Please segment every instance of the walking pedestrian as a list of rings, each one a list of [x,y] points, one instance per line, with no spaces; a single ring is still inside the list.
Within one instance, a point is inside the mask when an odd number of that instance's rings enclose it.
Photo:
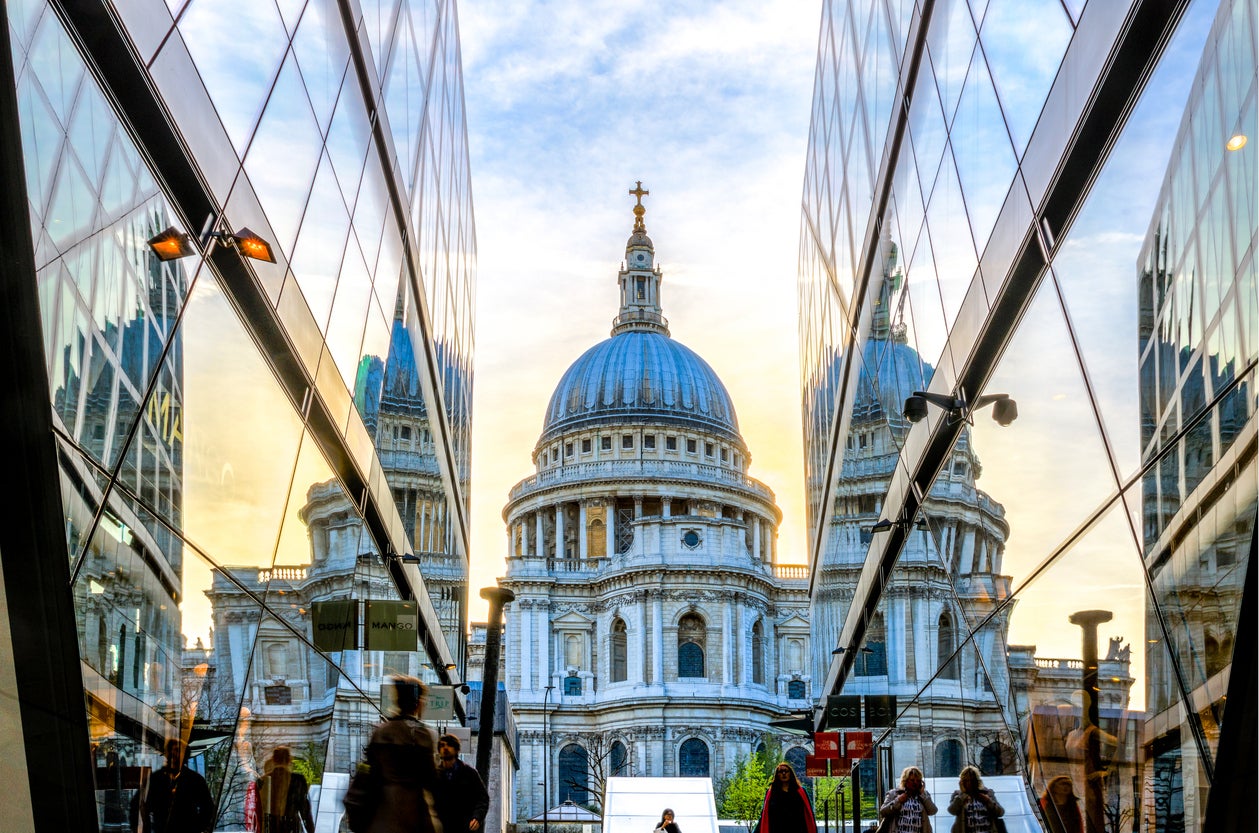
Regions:
[[[366,752],[366,759],[352,781],[345,799],[349,826],[356,833],[435,833],[432,792],[436,783],[433,740],[429,731],[419,720],[423,699],[423,684],[414,677],[401,676],[391,680],[399,713],[374,727]]]
[[[756,833],[817,833],[816,823],[807,794],[798,781],[793,768],[784,760],[776,766],[773,778],[765,797],[760,818],[757,824]]]
[[[997,800],[992,791],[983,787],[978,769],[973,766],[967,766],[961,772],[959,778],[959,789],[953,792],[947,811],[956,817],[951,829],[953,833],[996,833],[1003,828],[1003,822],[1000,828],[997,821],[1004,813],[1004,809]]]
[[[186,766],[185,747],[181,740],[173,738],[167,741],[165,748],[165,765],[149,778],[138,807],[138,814],[142,829],[148,833],[204,833],[213,829],[217,814],[215,803],[204,778]]]
[[[937,813],[938,809],[925,787],[923,773],[918,767],[910,766],[903,770],[900,777],[900,787],[892,790],[886,794],[879,812],[881,821],[879,829],[880,833],[931,833],[932,827],[930,817]]]
[[[482,829],[489,805],[488,793],[476,769],[462,762],[459,758],[461,743],[458,737],[452,734],[444,734],[438,739],[437,749],[438,755],[436,785],[434,795],[437,814],[443,826],[443,833],[476,833]]]

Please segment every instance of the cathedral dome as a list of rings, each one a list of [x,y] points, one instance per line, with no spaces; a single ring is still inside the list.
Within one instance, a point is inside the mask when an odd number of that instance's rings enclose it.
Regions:
[[[663,333],[627,329],[589,349],[570,366],[555,389],[547,409],[541,443],[576,428],[600,424],[619,424],[637,422],[664,422],[687,425],[725,435],[742,444],[732,398],[713,369],[693,351]]]

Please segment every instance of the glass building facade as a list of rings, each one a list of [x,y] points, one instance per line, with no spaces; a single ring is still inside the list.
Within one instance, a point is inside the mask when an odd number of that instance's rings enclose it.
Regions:
[[[1235,785],[1254,783],[1256,467],[1259,294],[1257,271],[1256,9],[1252,2],[1193,0],[1186,3],[827,0],[823,5],[800,231],[799,302],[815,664],[823,695],[864,698],[863,720],[851,719],[843,701],[822,697],[815,712],[817,728],[873,730],[876,752],[854,770],[870,806],[907,765],[922,767],[941,807],[935,828],[951,823],[944,805],[962,767],[973,764],[1001,790],[1009,816],[1041,829],[1180,831],[1242,828]],[[1058,777],[1072,787],[1058,802],[1043,798]]]
[[[286,745],[311,786],[319,824],[335,830],[345,783],[382,711],[382,682],[397,673],[457,687],[465,672],[469,476],[476,243],[464,113],[458,19],[454,0],[4,0],[0,65],[0,172],[5,331],[3,443],[12,461],[3,535],[0,746],[6,783],[19,786],[0,812],[0,828],[6,830],[131,830],[135,798],[162,763],[165,741],[182,740],[218,806],[215,829],[258,829],[258,801],[275,748]],[[169,227],[186,234],[186,257],[162,261],[146,242]],[[394,627],[416,634],[415,645],[377,643],[366,630],[385,613]],[[249,229],[271,244],[273,261],[250,259],[229,237]],[[329,621],[352,624],[340,642],[323,637]]]

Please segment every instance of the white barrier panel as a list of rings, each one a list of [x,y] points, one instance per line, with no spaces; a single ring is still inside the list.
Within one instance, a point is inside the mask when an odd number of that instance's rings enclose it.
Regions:
[[[611,777],[607,779],[603,811],[603,833],[651,833],[659,823],[664,809],[672,809],[681,833],[719,833],[711,778],[650,778]]]

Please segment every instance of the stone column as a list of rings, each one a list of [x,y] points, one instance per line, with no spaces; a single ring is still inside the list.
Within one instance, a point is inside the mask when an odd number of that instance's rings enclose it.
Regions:
[[[631,667],[627,670],[629,679],[639,685],[646,683],[644,660],[648,643],[646,638],[647,634],[646,595],[644,595],[637,600],[636,609],[636,621],[634,625],[635,634],[633,658]],[[627,645],[627,650],[632,646]]]
[[[509,638],[513,638],[516,643],[516,652],[509,652],[509,660],[512,653],[517,654],[520,665],[521,688],[525,690],[535,690],[533,659],[530,643],[533,634],[532,625],[533,604],[529,601],[523,601],[515,606],[514,610],[518,613],[520,620],[518,628],[508,628]]]
[[[734,611],[732,602],[728,597],[724,604],[721,635],[722,639],[722,676],[721,681],[723,685],[730,685],[734,683],[733,668],[733,621]]]
[[[634,496],[634,519],[640,519],[643,515],[643,496]]]
[[[578,545],[577,558],[584,559],[588,558],[587,526],[586,505],[586,501],[582,500],[578,502]]]
[[[671,518],[671,509],[672,499],[667,497],[662,498],[662,518]]]
[[[550,654],[551,631],[549,619],[549,605],[546,601],[535,603],[535,609],[538,644],[537,652],[539,669],[541,673],[541,683],[540,688],[545,689],[546,685],[551,685],[552,676]]]
[[[928,619],[929,615],[928,607],[925,599],[919,597],[912,599],[912,622],[914,641],[914,651],[913,664],[915,681],[922,681],[929,678],[937,666],[933,666],[932,660],[935,652],[929,638],[930,634],[934,629]]]
[[[557,561],[565,559],[564,539],[565,537],[564,522],[564,507],[563,503],[557,503],[555,507],[555,538],[554,557]]]
[[[660,685],[664,683],[663,666],[663,618],[662,599],[658,593],[653,597],[652,620],[652,683]]]
[[[616,502],[614,498],[609,498],[606,503],[606,522],[605,526],[606,544],[605,552],[608,557],[612,557],[615,553],[615,544]]]
[[[753,549],[752,556],[754,561],[761,562],[761,536],[762,532],[761,528],[760,517],[753,514],[752,523],[752,539]]]
[[[533,554],[539,557],[544,557],[546,552],[544,544],[544,532],[543,515],[540,508],[535,513],[535,536]]]

